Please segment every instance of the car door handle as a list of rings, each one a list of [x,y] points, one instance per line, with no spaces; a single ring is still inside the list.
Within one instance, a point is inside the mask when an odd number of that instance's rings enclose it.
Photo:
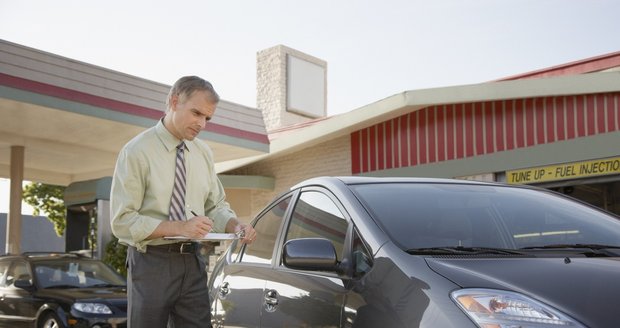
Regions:
[[[278,299],[278,294],[276,290],[267,290],[265,293],[264,299],[264,303],[265,309],[267,312],[273,312],[275,311],[277,307],[279,302]]]
[[[219,298],[222,299],[226,298],[226,297],[230,292],[229,283],[227,282],[223,282],[219,289]]]

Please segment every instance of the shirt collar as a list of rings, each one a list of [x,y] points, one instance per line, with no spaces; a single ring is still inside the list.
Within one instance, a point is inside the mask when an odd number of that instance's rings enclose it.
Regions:
[[[177,146],[181,141],[172,134],[168,130],[163,123],[163,118],[158,121],[158,122],[155,128],[156,133],[159,138],[168,152],[172,151],[176,151]],[[187,146],[188,141],[184,139],[185,145],[185,150],[189,150],[188,145]]]

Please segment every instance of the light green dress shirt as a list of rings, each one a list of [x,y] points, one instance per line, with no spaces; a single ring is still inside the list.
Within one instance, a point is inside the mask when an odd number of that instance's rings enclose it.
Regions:
[[[138,251],[144,252],[148,244],[163,244],[171,242],[161,238],[145,240],[154,231],[161,221],[168,220],[176,163],[176,146],[181,142],[168,131],[160,120],[157,125],[141,133],[126,144],[119,153],[112,182],[110,202],[112,231],[122,244],[136,247]],[[215,172],[212,151],[205,142],[197,138],[192,141],[185,140],[186,191],[185,202],[187,220],[192,217],[192,210],[199,215],[206,215],[214,221],[213,232],[224,232],[227,221],[237,216],[225,200],[225,191]]]

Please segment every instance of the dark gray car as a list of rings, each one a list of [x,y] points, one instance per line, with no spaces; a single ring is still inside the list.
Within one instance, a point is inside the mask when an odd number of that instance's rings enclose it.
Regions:
[[[0,256],[0,328],[19,328],[23,327],[34,328],[126,328],[127,314],[127,299],[126,280],[102,261],[71,253],[30,252],[19,255]]]
[[[325,177],[302,182],[274,200],[252,222],[259,236],[255,243],[244,246],[235,242],[218,261],[209,281],[214,326],[247,327],[590,327],[615,327],[620,325],[620,223],[618,217],[551,191],[542,189],[458,180],[401,178]]]

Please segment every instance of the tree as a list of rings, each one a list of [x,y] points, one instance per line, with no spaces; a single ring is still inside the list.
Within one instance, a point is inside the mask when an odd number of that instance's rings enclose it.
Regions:
[[[25,186],[23,190],[23,198],[25,202],[33,207],[33,214],[37,216],[42,212],[46,213],[48,218],[54,225],[54,229],[58,236],[62,236],[64,234],[66,227],[66,207],[64,201],[64,192],[67,187],[56,185],[52,185],[41,183],[30,183]]]
[[[54,225],[55,232],[60,236],[64,234],[66,227],[66,207],[64,201],[64,194],[66,187],[41,183],[30,183],[25,186],[23,190],[23,198],[26,203],[33,207],[33,214],[39,216],[43,211]],[[122,275],[126,276],[125,262],[127,247],[118,243],[118,239],[114,238],[106,246],[105,255],[103,261],[111,266]],[[89,236],[89,241],[91,245],[95,245],[95,236]]]
[[[108,264],[112,267],[120,274],[126,277],[127,275],[126,260],[127,250],[127,246],[120,244],[117,238],[113,236],[112,240],[106,245],[105,254],[102,261]]]

